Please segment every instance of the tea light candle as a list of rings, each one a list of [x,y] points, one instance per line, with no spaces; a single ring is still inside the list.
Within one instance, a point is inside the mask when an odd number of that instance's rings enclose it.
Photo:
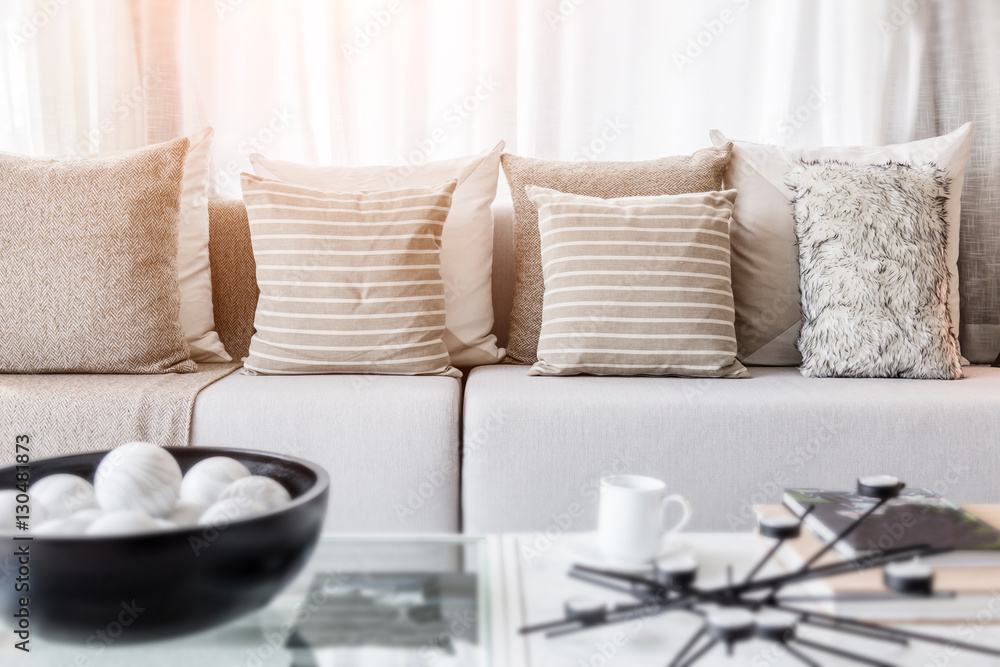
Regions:
[[[593,598],[583,596],[579,596],[565,600],[564,608],[567,619],[578,621],[586,625],[598,623],[602,622],[606,615],[607,608],[606,604]]]
[[[706,631],[709,637],[728,645],[733,643],[751,638],[755,631],[755,619],[753,614],[745,609],[735,608],[724,608],[708,614],[706,618]]]
[[[801,522],[797,517],[786,515],[776,515],[760,517],[758,524],[758,531],[761,536],[777,539],[793,539],[800,536],[801,528]]]
[[[933,568],[917,560],[912,561],[891,563],[884,567],[884,582],[887,587],[899,593],[915,595],[931,595],[933,591]]]
[[[757,614],[755,621],[755,633],[758,638],[782,644],[794,639],[797,621],[797,615],[780,611],[764,611]]]
[[[876,498],[881,500],[897,497],[902,486],[898,478],[887,475],[874,475],[858,479],[857,486],[857,491],[861,496]]]
[[[686,588],[692,585],[695,581],[698,567],[697,561],[689,555],[682,555],[659,559],[655,562],[654,575],[655,579],[665,585]]]

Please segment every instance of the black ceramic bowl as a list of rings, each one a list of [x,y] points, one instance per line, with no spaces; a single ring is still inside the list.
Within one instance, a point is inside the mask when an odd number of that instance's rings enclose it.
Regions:
[[[0,577],[0,605],[7,620],[19,609],[19,598],[28,595],[31,633],[58,641],[91,642],[98,632],[120,634],[116,642],[134,642],[168,638],[205,630],[265,606],[293,579],[310,557],[322,530],[329,492],[329,477],[321,467],[303,460],[264,452],[234,449],[183,447],[167,448],[185,472],[202,459],[224,455],[242,462],[253,474],[268,476],[282,483],[294,498],[290,504],[267,513],[230,523],[226,528],[192,527],[126,537],[37,537],[29,542],[14,542],[9,535],[0,537],[5,555],[21,545],[30,546],[30,592],[16,592],[16,576]],[[30,469],[33,482],[54,473],[70,473],[93,481],[94,472],[106,451],[33,461]],[[14,467],[0,469],[0,489],[15,489]]]

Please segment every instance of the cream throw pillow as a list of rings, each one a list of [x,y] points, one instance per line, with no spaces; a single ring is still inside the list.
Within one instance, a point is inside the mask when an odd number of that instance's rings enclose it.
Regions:
[[[564,193],[529,185],[526,192],[538,210],[542,265],[545,287],[542,324],[537,351],[538,361],[531,367],[530,375],[666,375],[704,377],[747,377],[747,372],[736,359],[733,300],[730,279],[728,226],[736,191],[606,199]]]
[[[440,270],[441,236],[457,181],[431,187],[413,187],[365,192],[337,192],[313,189],[243,173],[242,188],[248,215],[260,294],[255,315],[255,331],[244,367],[252,373],[278,374],[348,373],[461,376],[450,364],[449,353],[442,339],[445,326],[445,289]]]
[[[210,153],[214,130],[209,127],[189,137],[190,147],[185,158],[181,200],[181,211],[178,229],[178,277],[181,300],[180,307],[180,322],[190,347],[191,357],[195,362],[223,362],[231,360],[215,330],[211,276],[208,245],[209,241],[208,197]]]
[[[856,164],[884,164],[892,161],[919,164],[933,162],[943,168],[951,183],[947,210],[948,236],[946,254],[950,277],[949,306],[953,331],[958,336],[960,294],[959,289],[958,262],[961,201],[965,171],[971,147],[972,124],[968,123],[947,135],[909,143],[882,147],[836,147],[792,148],[730,140],[717,130],[710,131],[711,139],[716,146],[733,145],[733,153],[725,175],[725,186],[741,193],[735,205],[731,232],[733,285],[736,307],[736,321],[740,360],[749,365],[798,366],[802,359],[795,346],[801,320],[798,286],[799,270],[794,223],[791,204],[792,192],[787,182],[788,174],[802,161],[840,160]]]
[[[268,159],[260,155],[251,155],[250,160],[256,175],[313,188],[338,191],[382,190],[400,187],[434,186],[451,179],[458,181],[451,210],[443,231],[441,257],[447,311],[444,338],[454,365],[464,367],[496,363],[505,356],[492,332],[494,321],[492,299],[493,217],[491,207],[498,183],[500,155],[505,144],[501,141],[494,148],[478,155],[403,167],[375,166],[353,168],[343,167],[314,167]]]
[[[0,153],[0,177],[6,190],[0,200],[0,304],[0,373],[147,373],[196,371],[179,319],[180,300],[177,268],[178,226],[185,161],[189,139],[180,139],[105,158],[52,160]]]

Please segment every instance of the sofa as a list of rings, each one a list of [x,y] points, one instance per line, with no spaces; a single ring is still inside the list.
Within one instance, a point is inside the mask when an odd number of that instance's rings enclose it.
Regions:
[[[194,406],[191,445],[249,448],[297,455],[324,465],[332,478],[327,530],[347,532],[539,532],[541,540],[562,532],[594,529],[600,476],[628,472],[664,478],[670,491],[685,495],[693,506],[692,530],[750,530],[754,524],[752,504],[778,502],[786,486],[850,488],[859,474],[886,472],[964,503],[1000,502],[1000,368],[970,367],[962,381],[803,378],[796,368],[750,367],[750,380],[630,377],[528,377],[525,366],[501,364],[465,369],[465,378],[330,375],[253,377],[235,373],[202,390]],[[221,338],[234,359],[247,355],[257,291],[246,212],[241,201],[213,201],[210,206],[210,243],[216,323]],[[505,343],[513,290],[512,213],[509,200],[495,203],[493,286],[496,336]]]

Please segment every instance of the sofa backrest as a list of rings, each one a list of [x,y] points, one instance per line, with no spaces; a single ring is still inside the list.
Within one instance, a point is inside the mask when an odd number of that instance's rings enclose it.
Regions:
[[[214,306],[217,330],[226,348],[235,359],[246,356],[253,331],[253,319],[258,293],[246,211],[241,200],[214,200],[209,203],[210,225],[210,248]],[[501,346],[506,346],[514,286],[513,227],[513,212],[509,194],[503,191],[493,205],[494,217],[493,305],[495,316],[494,332]],[[980,324],[978,334],[963,322],[963,332],[967,343],[970,337],[978,337],[978,344],[991,359],[996,353],[1000,338],[1000,324],[992,325]],[[962,285],[973,285],[974,281],[966,279]]]
[[[256,271],[246,210],[241,200],[212,200],[209,204],[210,239],[209,244],[216,329],[228,352],[236,359],[241,359],[247,355],[251,338],[254,331],[253,322],[259,292],[256,281]],[[512,206],[509,200],[500,200],[493,206],[495,221],[494,234],[493,293],[495,320],[494,331],[503,347],[506,343],[513,294],[514,272],[512,237]]]
[[[256,280],[256,269],[252,249],[247,214],[242,200],[211,200],[209,204],[209,247],[212,283],[214,314],[216,329],[226,349],[234,359],[241,359],[247,355],[253,331],[254,314],[259,293]]]
[[[501,347],[506,347],[507,343],[515,280],[513,245],[513,207],[510,198],[506,200],[499,200],[493,205],[494,219],[494,241],[492,274],[493,282],[493,306],[495,318],[493,331]]]

